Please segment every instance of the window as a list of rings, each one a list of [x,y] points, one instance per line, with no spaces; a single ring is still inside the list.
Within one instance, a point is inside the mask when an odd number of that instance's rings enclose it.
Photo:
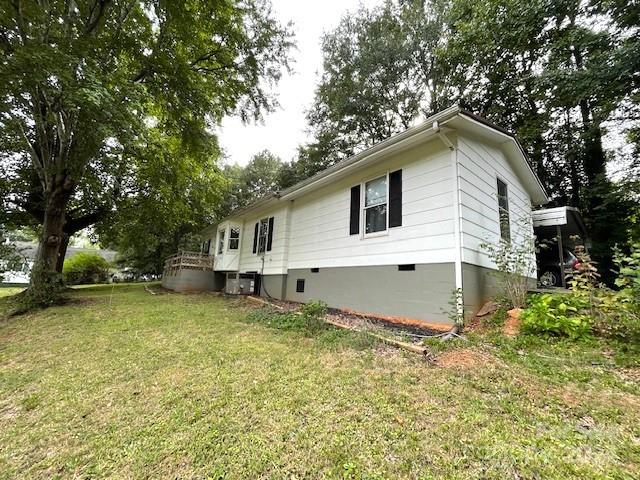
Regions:
[[[386,175],[365,183],[364,213],[365,229],[365,234],[369,234],[387,230],[387,177]]]
[[[220,230],[218,233],[218,247],[217,252],[218,254],[222,254],[224,249],[225,240],[225,236],[226,230]]]
[[[303,293],[305,289],[305,280],[303,279],[297,279],[296,286],[296,292],[299,293]]]
[[[259,225],[258,246],[257,253],[259,254],[265,252],[267,245],[267,241],[269,233],[269,218],[264,219],[260,220]]]
[[[498,205],[500,230],[501,238],[506,241],[510,241],[510,225],[509,212],[508,193],[507,184],[501,180],[497,178]]]
[[[311,272],[314,273],[319,273],[319,268],[315,267],[316,268],[311,268]]]
[[[228,250],[237,250],[239,246],[239,242],[240,230],[241,229],[232,227],[230,230],[229,244],[228,248],[230,249]]]

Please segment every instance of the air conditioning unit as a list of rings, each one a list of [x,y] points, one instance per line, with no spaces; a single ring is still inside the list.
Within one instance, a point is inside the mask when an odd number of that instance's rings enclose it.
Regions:
[[[256,279],[256,274],[252,273],[227,273],[225,288],[225,293],[234,295],[251,294],[255,293]]]

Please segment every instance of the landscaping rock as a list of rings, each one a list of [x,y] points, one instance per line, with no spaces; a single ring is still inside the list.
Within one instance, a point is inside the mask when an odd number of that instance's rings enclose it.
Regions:
[[[482,307],[476,314],[477,317],[481,317],[496,312],[499,306],[496,302],[492,301],[487,301]]]

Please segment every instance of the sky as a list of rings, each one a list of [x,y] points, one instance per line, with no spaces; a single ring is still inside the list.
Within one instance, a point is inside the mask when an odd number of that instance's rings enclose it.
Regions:
[[[306,132],[305,111],[312,105],[314,90],[322,70],[321,38],[324,32],[330,31],[336,27],[343,16],[358,9],[359,5],[369,7],[382,3],[382,0],[328,0],[316,1],[294,0],[272,0],[274,16],[284,24],[292,20],[297,49],[292,52],[294,60],[292,74],[285,74],[275,89],[281,107],[273,113],[265,116],[262,124],[254,124],[243,125],[238,118],[228,117],[223,120],[219,133],[219,140],[227,156],[226,163],[236,163],[245,166],[254,154],[266,149],[277,155],[285,162],[294,158],[298,145],[310,139]]]

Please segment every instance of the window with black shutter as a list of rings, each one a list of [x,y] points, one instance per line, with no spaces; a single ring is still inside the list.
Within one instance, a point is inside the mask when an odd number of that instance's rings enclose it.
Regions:
[[[389,173],[389,227],[397,227],[402,225],[402,169]]]
[[[274,217],[262,218],[256,225],[254,241],[254,253],[262,254],[272,250],[274,222]]]

